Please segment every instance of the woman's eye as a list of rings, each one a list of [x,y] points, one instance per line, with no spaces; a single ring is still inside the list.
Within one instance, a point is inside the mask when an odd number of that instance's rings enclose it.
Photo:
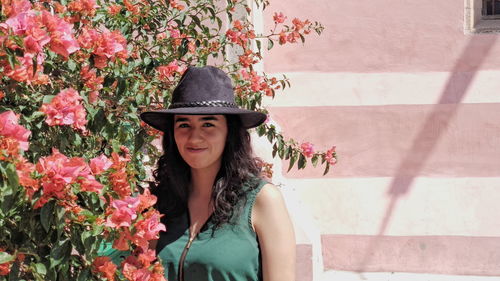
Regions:
[[[214,125],[210,123],[205,123],[204,122],[203,127],[213,127]]]
[[[187,128],[190,126],[188,124],[184,123],[181,124],[180,123],[178,127],[181,128]]]

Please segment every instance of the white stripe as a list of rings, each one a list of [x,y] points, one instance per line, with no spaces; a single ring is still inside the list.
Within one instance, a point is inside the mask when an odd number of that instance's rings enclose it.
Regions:
[[[462,73],[458,75],[447,72],[402,73],[398,72],[382,73],[321,73],[307,72],[273,73],[267,74],[280,78],[284,74],[290,78],[291,88],[286,88],[284,92],[279,90],[274,100],[266,97],[265,104],[269,106],[283,107],[290,106],[349,106],[372,105],[415,104],[433,104],[438,103],[447,88],[449,94],[455,94],[467,89],[461,103],[500,103],[500,97],[498,90],[500,86],[500,71],[479,71],[475,73]],[[473,77],[469,84],[463,82],[467,80],[464,75],[469,75]],[[454,83],[449,82],[451,77]]]
[[[404,236],[447,235],[472,236],[500,236],[500,220],[496,219],[500,211],[500,191],[500,178],[416,178],[412,181],[408,192],[397,198],[395,206],[391,211],[388,207],[394,197],[387,191],[392,183],[393,178],[355,178],[333,179],[319,178],[321,179],[286,179],[286,189],[295,191],[299,202],[300,210],[291,210],[291,213],[301,212],[310,214],[319,230],[323,234],[368,235],[378,235],[385,216],[389,217],[387,226],[382,235]]]

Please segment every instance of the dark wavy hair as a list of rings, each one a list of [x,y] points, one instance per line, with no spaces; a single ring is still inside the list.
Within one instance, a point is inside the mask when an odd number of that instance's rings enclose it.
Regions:
[[[228,132],[225,146],[222,157],[221,167],[216,177],[212,193],[212,199],[214,206],[214,211],[211,217],[212,222],[216,228],[230,221],[236,211],[235,208],[241,200],[246,200],[246,193],[256,187],[260,170],[257,160],[252,156],[251,139],[247,129],[243,128],[239,117],[235,115],[225,115],[227,122]],[[157,196],[156,208],[161,213],[166,215],[166,219],[176,217],[186,212],[189,193],[188,187],[191,175],[189,166],[181,157],[174,139],[173,130],[173,115],[166,120],[169,130],[164,133],[162,146],[164,154],[159,158],[157,169],[152,172],[155,180],[150,187],[152,194]],[[247,188],[242,188],[246,184]]]

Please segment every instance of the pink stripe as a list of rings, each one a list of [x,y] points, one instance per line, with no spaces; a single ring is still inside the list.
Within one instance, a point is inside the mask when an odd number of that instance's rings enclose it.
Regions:
[[[500,139],[500,104],[441,104],[436,105],[349,106],[315,107],[274,107],[270,109],[272,119],[277,122],[287,136],[291,136],[302,142],[308,141],[314,143],[317,150],[325,150],[336,144],[340,162],[327,177],[413,177],[417,176],[438,177],[500,177],[500,148],[498,144]],[[287,177],[298,178],[322,178],[322,169],[309,167],[300,171],[293,170],[287,174],[288,161],[283,161],[283,170]]]
[[[464,2],[454,0],[423,0],[415,2],[388,0],[380,0],[376,3],[361,1],[327,0],[314,2],[286,1],[272,1],[270,8],[266,10],[264,21],[266,26],[265,31],[273,28],[272,14],[276,11],[282,11],[291,19],[295,17],[319,21],[326,26],[322,36],[308,35],[305,44],[287,44],[283,46],[276,45],[265,57],[265,67],[267,72],[314,71],[333,72],[414,72],[437,71],[471,71],[476,60],[485,54],[484,50],[489,48],[495,35],[484,35],[471,37],[464,34],[463,25]],[[500,45],[497,41],[481,69],[497,69],[500,62]],[[474,41],[472,51],[464,57],[460,54],[470,40]],[[458,59],[463,60],[456,69],[455,64]]]
[[[311,281],[313,280],[312,265],[312,245],[300,244],[296,246],[296,280]]]
[[[406,272],[463,275],[496,276],[500,275],[500,237],[473,237],[451,236],[367,236],[345,235],[322,235],[323,257],[325,269],[365,272]]]

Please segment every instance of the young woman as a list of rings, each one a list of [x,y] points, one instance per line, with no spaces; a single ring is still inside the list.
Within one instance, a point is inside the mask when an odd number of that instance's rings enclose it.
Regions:
[[[144,112],[140,117],[148,124],[164,132],[163,143],[164,154],[160,159],[154,174],[156,182],[150,191],[158,197],[157,208],[162,214],[168,231],[161,233],[156,248],[157,254],[162,259],[168,281],[240,281],[293,281],[295,272],[295,240],[292,225],[279,189],[259,177],[260,171],[253,157],[248,129],[262,124],[266,117],[263,113],[239,109],[234,102],[234,95],[230,78],[221,70],[211,66],[198,68],[193,66],[187,69],[173,93],[171,106],[167,110]]]

